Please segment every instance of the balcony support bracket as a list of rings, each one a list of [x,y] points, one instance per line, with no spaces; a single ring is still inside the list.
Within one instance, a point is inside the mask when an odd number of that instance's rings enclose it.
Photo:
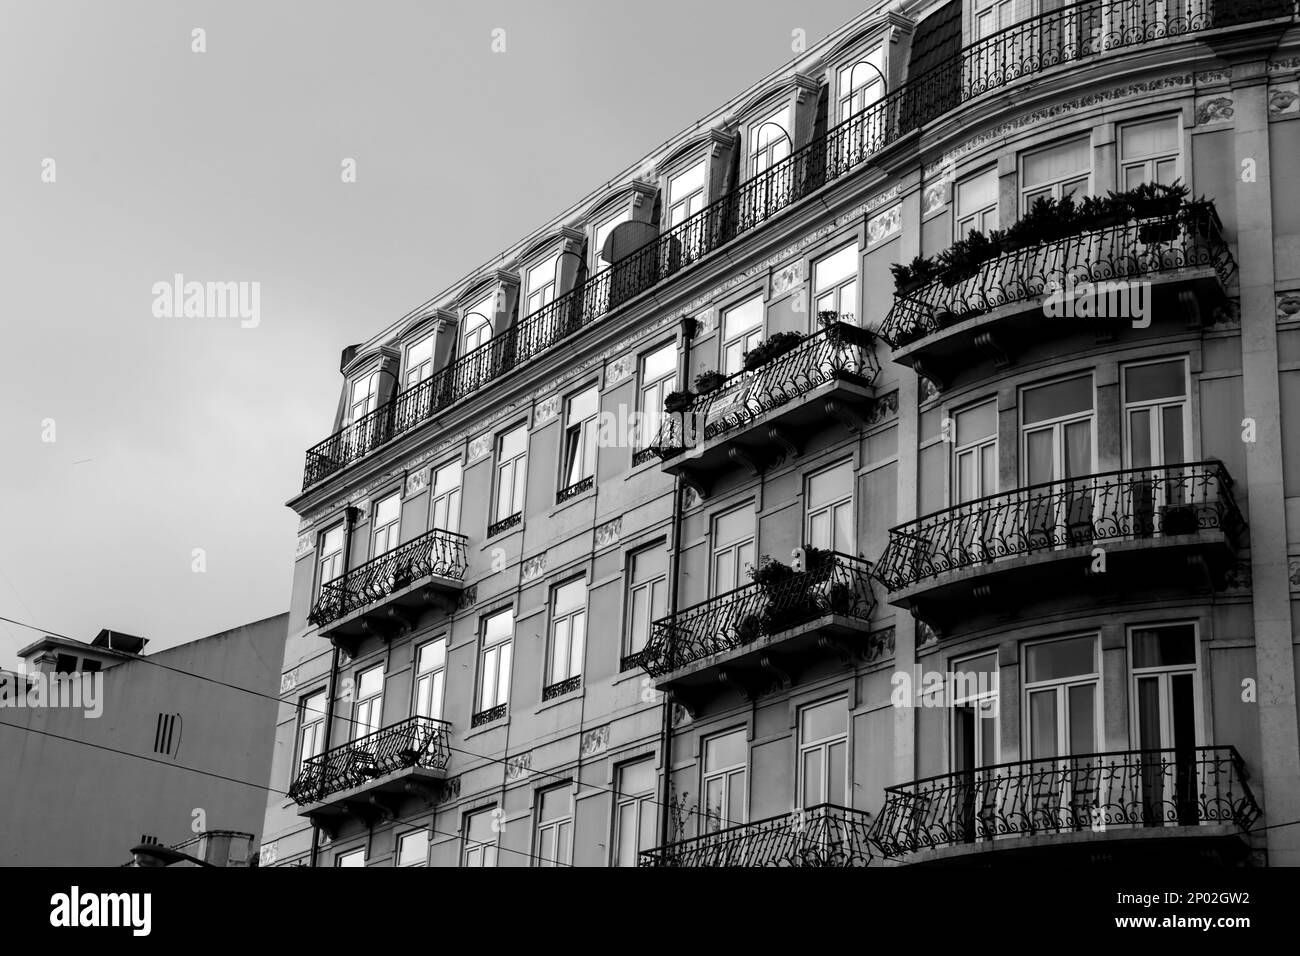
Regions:
[[[839,421],[852,430],[864,434],[868,427],[868,423],[858,410],[848,403],[832,398],[826,398],[823,403],[827,415]]]
[[[1011,366],[1012,360],[1010,353],[1000,344],[992,331],[983,331],[975,334],[974,341],[976,347],[992,360],[996,369],[1002,370]]]
[[[733,444],[728,447],[728,456],[734,462],[744,467],[752,477],[758,478],[764,470],[764,463],[759,460],[747,450],[737,445]]]
[[[707,500],[711,491],[710,484],[699,475],[690,471],[684,470],[680,473],[680,478],[684,487],[693,492],[702,501]]]
[[[793,682],[789,673],[778,665],[776,655],[766,654],[760,658],[760,666],[774,677],[775,681],[772,687],[772,692],[788,690],[792,686]]]
[[[698,703],[691,695],[683,694],[680,690],[674,689],[666,690],[666,697],[669,703],[676,706],[681,707],[692,720],[697,718],[699,711]]]
[[[853,648],[835,636],[824,634],[818,638],[818,644],[821,648],[834,654],[846,668],[853,666],[855,656]]]
[[[946,390],[949,384],[948,377],[931,364],[924,362],[919,358],[912,361],[913,368],[916,373],[932,382],[937,390],[941,392]]]
[[[718,672],[718,680],[723,685],[735,689],[743,701],[749,703],[754,700],[755,694],[735,672],[726,668],[720,668]]]
[[[776,424],[768,427],[768,435],[772,442],[781,449],[783,460],[788,461],[795,459],[801,454],[801,449],[786,432]]]

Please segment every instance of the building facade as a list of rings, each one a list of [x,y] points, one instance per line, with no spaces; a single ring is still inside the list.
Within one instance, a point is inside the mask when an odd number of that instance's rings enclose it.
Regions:
[[[344,354],[334,433],[307,452],[303,491],[288,504],[302,517],[262,858],[263,865],[824,865],[1157,858],[1300,864],[1300,777],[1294,603],[1300,584],[1300,37],[1291,2],[954,0],[879,4],[425,305]]]

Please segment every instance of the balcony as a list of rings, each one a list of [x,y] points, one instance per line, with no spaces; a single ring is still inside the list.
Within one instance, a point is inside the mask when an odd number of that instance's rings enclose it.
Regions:
[[[726,684],[748,700],[775,684],[789,687],[792,672],[802,658],[831,651],[846,660],[867,649],[868,622],[875,607],[869,561],[837,553],[821,551],[806,570],[785,569],[789,574],[745,585],[653,623],[646,647],[639,654],[638,663],[655,679],[657,689],[670,690],[690,709],[698,692]]]
[[[734,827],[640,852],[639,867],[866,867],[872,858],[869,840],[870,822],[867,812],[825,804]]]
[[[404,793],[431,793],[444,778],[450,754],[449,741],[450,725],[444,721],[415,716],[307,759],[287,793],[300,807],[299,815],[317,818],[341,817],[348,814],[371,818],[376,812],[389,816]]]
[[[806,435],[824,426],[828,416],[859,430],[867,428],[865,417],[874,399],[874,381],[879,372],[870,330],[836,320],[755,369],[728,376],[717,389],[695,397],[683,411],[667,412],[652,447],[662,460],[663,471],[684,476],[706,493],[713,477],[741,463],[756,475],[774,462],[799,455]]]
[[[1243,761],[1233,746],[1209,746],[1196,748],[1122,751],[1006,763],[932,777],[885,789],[886,801],[871,829],[870,840],[884,858],[911,862],[972,861],[969,855],[996,850],[999,861],[1025,856],[1027,862],[1043,862],[1043,852],[1096,852],[1100,841],[1109,843],[1106,853],[1121,852],[1116,844],[1131,843],[1141,860],[1148,863],[1162,851],[1151,838],[1186,841],[1230,860],[1245,855],[1243,836],[1262,814],[1249,787]]]
[[[1030,348],[1088,326],[1105,339],[1124,324],[1168,314],[1179,315],[1196,329],[1211,323],[1216,309],[1227,303],[1227,286],[1236,269],[1213,202],[1188,203],[1176,212],[1079,229],[1072,234],[1000,254],[958,280],[949,275],[897,293],[879,335],[894,348],[893,360],[926,376],[943,389],[957,371],[984,357],[1003,367]]]
[[[1244,523],[1231,491],[1232,482],[1221,462],[1211,461],[1109,472],[1076,479],[1039,484],[981,498],[918,519],[891,529],[886,549],[874,571],[888,591],[891,605],[907,608],[939,634],[980,607],[1013,613],[1024,605],[1026,593],[1041,599],[1089,592],[1131,586],[1149,593],[1161,587],[1220,587]]]
[[[451,611],[467,567],[467,538],[463,535],[439,529],[434,529],[322,585],[320,595],[308,618],[330,640],[352,650],[360,639],[371,634],[385,637],[414,626],[418,612],[430,604]]]

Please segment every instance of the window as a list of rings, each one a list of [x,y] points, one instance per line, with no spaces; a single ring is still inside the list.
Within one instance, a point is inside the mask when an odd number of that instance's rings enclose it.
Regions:
[[[55,674],[75,674],[77,671],[78,659],[75,655],[63,654],[57,654],[55,664]]]
[[[433,370],[433,354],[434,336],[429,335],[407,348],[405,387],[410,388],[431,377]]]
[[[856,550],[853,523],[853,466],[851,461],[845,461],[808,476],[806,484],[806,542],[816,548],[851,554]]]
[[[997,419],[996,400],[991,400],[969,408],[957,411],[954,415],[952,504],[964,503],[998,492]]]
[[[954,771],[971,771],[999,763],[998,655],[996,651],[953,662],[952,671],[956,677],[952,704],[954,717],[952,758]]]
[[[755,552],[754,532],[755,522],[754,508],[751,503],[716,516],[714,520],[712,537],[713,543],[712,568],[713,594],[717,595],[736,588],[743,583],[742,576],[754,562]]]
[[[521,513],[524,505],[527,442],[527,425],[522,425],[499,437],[497,446],[496,489],[496,504],[493,512],[495,521],[499,522]]]
[[[839,118],[841,122],[871,105],[880,98],[884,90],[884,47],[878,46],[867,53],[863,59],[841,68],[838,72],[838,84]]]
[[[798,730],[799,749],[798,762],[800,805],[804,810],[823,804],[845,805],[847,786],[848,717],[847,698],[841,698],[805,707],[799,711]]]
[[[1059,199],[1076,194],[1081,195],[1090,191],[1091,162],[1091,147],[1089,137],[1085,136],[1048,148],[1025,154],[1021,157],[1021,213],[1027,212],[1036,198],[1047,197]]]
[[[705,161],[702,160],[694,165],[668,178],[669,228],[674,227],[701,210],[704,204],[705,190]]]
[[[431,511],[433,528],[440,529],[455,533],[459,532],[460,506],[462,479],[462,463],[457,461],[434,470]]]
[[[756,296],[723,312],[724,339],[723,344],[723,375],[731,375],[742,370],[744,353],[752,349],[761,340],[764,309],[762,296]]]
[[[630,566],[628,608],[629,621],[628,654],[635,654],[644,649],[648,641],[652,622],[666,615],[667,591],[667,568],[668,558],[665,545],[661,542],[633,553],[630,557]]]
[[[749,137],[749,152],[750,178],[755,177],[787,157],[791,151],[791,140],[788,133],[790,109],[787,105],[751,127]]]
[[[816,261],[813,267],[816,308],[817,313],[830,311],[838,314],[847,321],[855,322],[857,313],[858,267],[860,259],[857,244],[842,248]]]
[[[381,730],[383,690],[383,665],[378,665],[361,672],[356,683],[356,699],[354,719],[353,739],[356,740]]]
[[[628,208],[599,224],[594,231],[592,271],[598,273],[612,264],[603,257],[603,252],[606,241],[616,226],[630,220],[632,210]]]
[[[527,314],[531,314],[552,302],[555,297],[557,278],[557,270],[559,258],[557,254],[528,269],[526,277],[527,300]]]
[[[963,239],[972,231],[988,232],[999,227],[998,206],[999,187],[996,166],[969,177],[957,182],[955,190],[955,239]]]
[[[379,373],[375,372],[351,382],[348,409],[348,424],[354,423],[375,409],[377,402],[377,388]]]
[[[1190,433],[1186,359],[1180,358],[1124,366],[1123,372],[1124,415],[1127,465],[1134,468],[1158,467],[1182,463],[1187,460],[1186,436]]]
[[[1129,629],[1133,684],[1135,737],[1137,748],[1186,750],[1198,745],[1197,666],[1197,630],[1193,623],[1146,625]]]
[[[593,386],[568,399],[566,413],[563,458],[563,471],[561,479],[561,491],[572,488],[595,474],[597,451],[599,396],[598,388]]]
[[[536,849],[537,865],[543,867],[565,866],[570,862],[573,820],[572,816],[570,786],[565,785],[542,791],[538,794]]]
[[[1027,645],[1025,656],[1025,709],[1030,759],[1095,754],[1098,722],[1097,694],[1100,677],[1095,635],[1054,640]]]
[[[423,645],[417,650],[416,665],[416,691],[414,712],[418,716],[442,720],[445,684],[447,637],[442,637]]]
[[[587,593],[585,580],[577,579],[554,588],[552,603],[551,660],[549,684],[553,685],[581,675],[586,627],[586,603]]]
[[[464,317],[463,354],[466,354],[483,345],[490,340],[492,333],[492,318],[494,314],[495,295],[489,295],[468,310]]]
[[[513,612],[508,608],[489,617],[484,621],[480,667],[480,681],[479,712],[508,703],[513,629]]]
[[[1061,485],[1070,479],[1083,478],[1092,474],[1094,455],[1094,401],[1091,374],[1021,390],[1023,475],[1028,486],[1047,485],[1032,493],[1027,504],[1030,545],[1036,547],[1082,543],[1091,539],[1094,519],[1094,502],[1086,487],[1071,488]]]
[[[656,776],[652,757],[619,767],[616,776],[616,795],[614,844],[615,848],[615,865],[621,867],[636,867],[640,851],[653,848],[655,822],[654,799]]]
[[[402,867],[422,867],[428,865],[429,836],[429,829],[421,829],[408,832],[399,837],[397,866]]]
[[[677,347],[671,342],[641,357],[640,398],[641,425],[638,436],[637,449],[646,450],[657,435],[662,422],[664,399],[676,386]]]
[[[323,748],[326,711],[326,691],[320,691],[302,699],[299,710],[300,731],[299,736],[299,767],[305,765],[307,761],[321,753]]]
[[[400,504],[400,493],[394,493],[380,501],[374,508],[373,523],[373,545],[372,558],[380,556],[395,548],[399,542],[401,502]]]
[[[464,827],[464,867],[495,867],[497,862],[497,841],[496,808],[490,808],[467,815]]]
[[[1172,116],[1158,120],[1122,125],[1119,130],[1120,171],[1119,179],[1123,189],[1131,189],[1143,183],[1171,184],[1180,177],[1180,144],[1181,136],[1178,116]]]
[[[710,833],[746,822],[746,772],[748,747],[744,728],[704,740],[703,771],[701,787],[705,832]]]
[[[327,530],[321,537],[317,590],[318,594],[323,585],[336,579],[343,573],[343,556],[344,532],[343,524],[339,524]]]
[[[1014,24],[1016,20],[1014,13],[1014,0],[974,0],[975,35],[974,39],[979,40],[984,39]]]
[[[335,860],[335,867],[365,867],[365,852],[363,848],[339,854]]]
[[[92,673],[99,672],[102,666],[100,661],[87,658],[83,659],[81,668],[83,673]]]

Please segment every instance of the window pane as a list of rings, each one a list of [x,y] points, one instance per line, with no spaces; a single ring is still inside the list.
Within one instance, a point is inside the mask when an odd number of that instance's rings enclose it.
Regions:
[[[1183,424],[1183,409],[1181,405],[1171,405],[1161,408],[1163,433],[1163,450],[1164,464],[1180,463],[1184,461]]]
[[[519,426],[501,437],[499,451],[499,460],[505,460],[516,457],[524,453],[526,449],[527,437],[526,426]]]
[[[567,816],[569,808],[569,789],[564,786],[543,791],[541,795],[541,803],[539,813],[539,819],[543,822],[547,822]]]
[[[1095,639],[1090,636],[1030,645],[1027,650],[1027,679],[1030,683],[1093,673],[1095,669],[1094,653]]]
[[[1132,467],[1138,468],[1149,467],[1152,463],[1150,417],[1150,409],[1141,409],[1130,412],[1129,419],[1130,450]]]
[[[847,767],[847,745],[843,742],[838,742],[829,746],[826,801],[835,804],[841,803],[845,798]]]
[[[1136,402],[1164,398],[1185,396],[1186,392],[1185,366],[1181,359],[1171,361],[1125,367],[1125,401]]]
[[[693,193],[702,189],[704,185],[705,163],[702,161],[669,178],[669,204],[673,205]]]
[[[1095,684],[1071,686],[1068,690],[1070,730],[1070,754],[1087,754],[1095,752]]]
[[[852,461],[845,461],[831,468],[813,474],[808,480],[808,509],[815,509],[851,496],[853,479]]]
[[[987,402],[976,407],[957,412],[955,416],[955,439],[957,445],[962,446],[996,434],[996,402]]]
[[[619,773],[618,791],[623,796],[641,795],[653,793],[655,785],[655,773],[652,759],[646,759],[621,767]]]
[[[434,495],[439,496],[459,487],[461,483],[462,471],[462,466],[460,462],[455,462],[436,470],[434,474]]]
[[[815,262],[814,268],[815,278],[815,291],[820,292],[825,289],[838,284],[849,277],[856,275],[859,259],[857,245],[849,245]]]
[[[1195,665],[1195,627],[1189,624],[1137,629],[1133,630],[1133,664],[1135,668],[1186,665]]]
[[[1131,124],[1121,127],[1120,136],[1122,159],[1127,160],[1177,152],[1179,148],[1178,121],[1176,117],[1137,124]]]
[[[343,530],[342,526],[337,526],[327,531],[324,536],[321,547],[322,555],[326,555],[341,552],[343,544]]]
[[[751,538],[754,530],[754,514],[752,506],[746,506],[721,514],[716,518],[714,528],[714,537],[715,545],[720,546]]]
[[[845,734],[847,730],[847,701],[844,697],[824,703],[804,708],[800,713],[800,740],[805,743]]]
[[[1091,410],[1093,406],[1092,376],[1085,375],[1050,384],[1026,389],[1022,393],[1025,423],[1037,422]]]
[[[530,295],[538,289],[554,281],[558,255],[549,258],[529,269],[527,274],[528,290]]]
[[[802,806],[809,807],[822,803],[822,752],[820,748],[805,751],[803,755],[803,779]]]
[[[495,843],[492,827],[492,810],[485,810],[474,814],[470,816],[466,831],[468,840],[477,843]]]
[[[676,347],[674,343],[670,343],[646,355],[643,360],[643,381],[650,382],[675,373],[676,367]]]
[[[997,474],[996,444],[988,444],[979,449],[982,463],[982,484],[980,490],[981,495],[990,495],[996,493],[998,487]]]
[[[362,672],[358,680],[357,691],[357,698],[361,700],[378,695],[382,691],[383,667],[374,667]]]
[[[995,166],[975,176],[965,179],[957,184],[957,206],[959,218],[964,218],[990,206],[996,206],[998,199],[998,183]]]
[[[497,694],[495,704],[507,703],[509,699],[510,664],[512,645],[508,642],[499,646],[499,657],[497,679]]]
[[[633,556],[632,579],[634,583],[640,583],[664,575],[667,570],[667,553],[661,545],[636,552]]]
[[[618,833],[618,841],[617,858],[619,866],[636,866],[637,837],[636,818],[636,803],[628,803],[619,806],[617,827]]]
[[[763,314],[763,300],[761,296],[752,298],[741,304],[724,312],[724,337],[729,340],[734,338],[743,332],[761,325]]]
[[[491,645],[510,637],[512,632],[512,612],[507,609],[488,618],[485,623],[484,638],[485,645]]]
[[[568,425],[573,425],[584,421],[595,416],[598,409],[598,388],[592,387],[572,397],[569,403]]]
[[[418,670],[421,674],[445,665],[446,639],[440,639],[420,647],[418,663]]]
[[[1090,170],[1090,141],[1088,137],[1082,137],[1066,143],[1026,155],[1023,162],[1023,186],[1032,186],[1071,178],[1072,174]]]
[[[400,841],[398,866],[422,865],[427,861],[428,843],[428,830],[421,830],[403,835]]]
[[[1031,750],[1030,759],[1057,756],[1057,729],[1056,710],[1057,690],[1033,692],[1029,697]]]
[[[395,494],[384,499],[376,506],[375,515],[376,526],[382,526],[398,520],[400,513],[400,496]]]
[[[707,740],[705,744],[705,771],[710,772],[729,767],[744,765],[746,754],[745,730],[738,730]]]
[[[556,588],[554,602],[556,615],[564,614],[584,606],[586,599],[586,590],[585,579],[576,579]]]
[[[1085,421],[1071,423],[1065,426],[1065,477],[1077,477],[1089,474],[1093,471],[1092,460],[1091,421]]]

